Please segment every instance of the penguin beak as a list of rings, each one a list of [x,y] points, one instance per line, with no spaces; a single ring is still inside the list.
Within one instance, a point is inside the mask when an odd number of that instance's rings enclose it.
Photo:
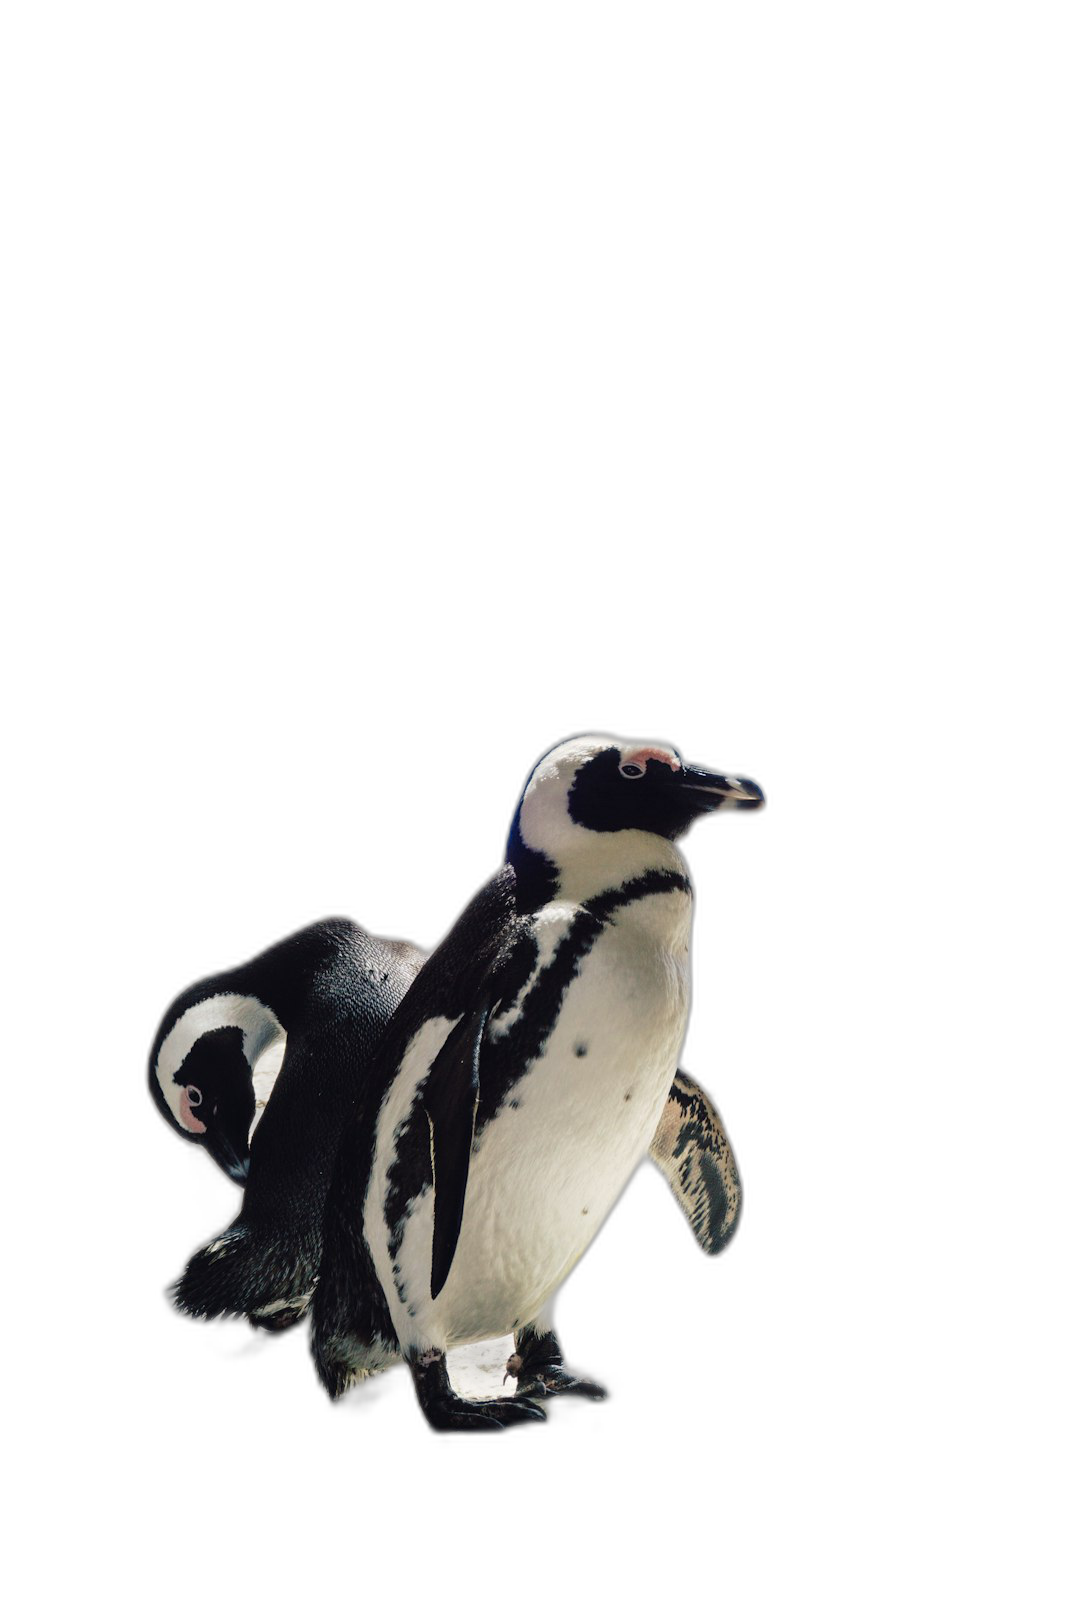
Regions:
[[[246,1182],[250,1167],[250,1156],[245,1143],[242,1151],[238,1149],[225,1133],[216,1127],[211,1127],[204,1139],[204,1144],[217,1164],[232,1180],[242,1185]]]
[[[750,779],[712,772],[697,766],[685,765],[678,783],[683,794],[690,804],[694,816],[728,808],[742,810],[761,809],[765,803],[765,796],[759,785]]]

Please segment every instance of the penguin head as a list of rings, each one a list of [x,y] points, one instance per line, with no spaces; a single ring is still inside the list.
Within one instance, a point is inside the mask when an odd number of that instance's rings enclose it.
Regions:
[[[269,1004],[244,990],[228,988],[232,973],[201,981],[177,997],[162,1019],[149,1061],[149,1090],[163,1116],[185,1140],[203,1145],[222,1170],[239,1183],[246,1182],[249,1166],[249,1143],[273,1089],[285,1055],[286,1031]]]
[[[630,872],[635,865],[657,859],[654,840],[675,841],[701,816],[725,809],[753,810],[764,806],[764,794],[754,781],[686,764],[674,748],[657,742],[625,742],[610,737],[582,736],[560,743],[539,761],[525,786],[511,832],[507,859],[529,875],[529,889],[538,889],[538,860],[545,862],[548,893],[558,888],[558,876],[571,862],[603,856],[605,865]]]

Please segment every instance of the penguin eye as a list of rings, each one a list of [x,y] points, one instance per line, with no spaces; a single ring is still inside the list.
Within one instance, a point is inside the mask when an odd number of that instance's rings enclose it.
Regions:
[[[632,762],[620,764],[619,771],[623,777],[633,779],[642,777],[644,774],[644,768],[639,764]]]
[[[203,1096],[201,1090],[196,1086],[190,1084],[187,1088],[187,1096],[189,1104],[194,1108],[200,1106],[203,1100]]]

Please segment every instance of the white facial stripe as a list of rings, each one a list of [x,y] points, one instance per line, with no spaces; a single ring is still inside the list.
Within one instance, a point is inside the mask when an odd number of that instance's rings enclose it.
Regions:
[[[642,871],[659,868],[685,872],[685,866],[674,844],[656,834],[637,830],[598,833],[574,823],[569,811],[568,795],[579,767],[606,749],[617,748],[621,763],[657,758],[676,772],[682,768],[678,753],[665,745],[645,742],[625,742],[609,737],[593,736],[572,739],[551,751],[534,770],[521,803],[520,833],[528,846],[552,857],[560,871],[559,895],[580,901],[608,887],[617,886]]]
[[[269,1047],[280,1042],[283,1057],[286,1032],[270,1008],[253,997],[230,994],[210,996],[185,1011],[175,1023],[163,1042],[159,1052],[155,1071],[160,1090],[179,1126],[190,1135],[190,1126],[185,1120],[186,1088],[175,1080],[175,1076],[197,1040],[203,1035],[220,1028],[237,1027],[242,1030],[244,1055],[253,1069]],[[280,1057],[269,1083],[271,1087],[280,1067]],[[257,1109],[256,1120],[262,1111]]]
[[[521,805],[521,835],[531,848],[546,852],[556,850],[568,837],[573,838],[577,831],[569,813],[567,797],[577,771],[587,761],[606,749],[620,746],[617,739],[591,736],[571,739],[551,751],[535,768],[527,786]]]
[[[284,1034],[280,1039],[273,1040],[264,1049],[255,1064],[252,1076],[255,1098],[255,1110],[249,1133],[249,1144],[263,1116],[263,1111],[270,1096],[281,1069],[286,1049],[286,1038]]]

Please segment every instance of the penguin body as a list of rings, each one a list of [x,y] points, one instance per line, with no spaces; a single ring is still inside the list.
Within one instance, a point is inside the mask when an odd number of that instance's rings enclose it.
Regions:
[[[340,1135],[379,1039],[424,958],[414,946],[371,936],[348,919],[336,918],[312,925],[237,968],[201,981],[176,998],[163,1018],[150,1057],[150,1089],[162,1113],[185,1139],[204,1145],[226,1172],[246,1186],[239,1219],[191,1259],[175,1291],[178,1307],[195,1315],[246,1314],[257,1326],[288,1327],[305,1312],[317,1277],[322,1243],[323,1208]]]
[[[550,1321],[550,1297],[576,1264],[664,1123],[689,1009],[690,879],[674,840],[698,814],[729,804],[750,807],[764,802],[755,784],[687,768],[671,748],[587,738],[561,745],[542,760],[529,779],[512,828],[506,865],[479,894],[423,969],[395,1016],[378,1053],[360,1112],[345,1134],[328,1205],[324,1262],[315,1311],[315,1355],[320,1374],[332,1394],[401,1353],[409,1363],[423,1411],[435,1427],[496,1427],[544,1413],[521,1393],[603,1392],[598,1385],[566,1372]],[[470,1403],[453,1394],[445,1373],[446,1348],[511,1332],[517,1337],[518,1399]]]
[[[522,932],[509,914],[504,938],[526,937],[536,949],[536,964],[524,981],[500,989],[505,1011],[488,1019],[480,1093],[490,1090],[493,1099],[476,1119],[465,1203],[454,1261],[436,1303],[440,1341],[450,1346],[511,1333],[532,1320],[581,1256],[651,1143],[676,1065],[688,1010],[689,889],[680,873],[672,886],[612,909],[611,919],[585,953],[582,909],[557,901],[541,909]],[[422,1139],[427,1117],[421,1094],[435,1055],[456,1027],[444,1013],[427,1020],[412,1038],[378,1122],[376,1166],[363,1210],[381,1286],[400,1301],[398,1337],[406,1352],[423,1346],[436,1195],[423,1166],[393,1144],[413,1121]],[[522,1004],[562,948],[564,959],[548,989],[562,991],[557,1021],[529,1020]],[[608,1015],[613,1002],[623,1008],[618,1021]]]

